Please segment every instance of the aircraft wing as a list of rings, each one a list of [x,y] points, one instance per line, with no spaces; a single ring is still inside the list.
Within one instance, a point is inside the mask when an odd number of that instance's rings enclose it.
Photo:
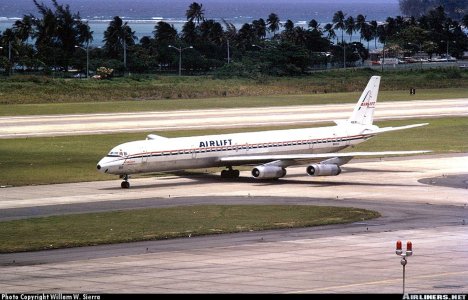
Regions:
[[[290,165],[321,162],[321,161],[334,158],[348,158],[348,162],[352,157],[371,156],[405,155],[429,153],[430,151],[423,150],[421,151],[394,151],[372,152],[359,152],[337,153],[309,154],[297,154],[275,155],[263,155],[241,156],[233,156],[221,158],[220,162],[236,165],[263,164],[276,161],[281,161],[286,163],[286,165]]]

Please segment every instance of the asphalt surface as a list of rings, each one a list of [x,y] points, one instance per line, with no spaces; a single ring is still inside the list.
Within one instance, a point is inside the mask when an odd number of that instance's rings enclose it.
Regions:
[[[132,189],[126,190],[119,189],[119,180],[45,186],[5,188],[1,190],[0,215],[4,220],[36,216],[179,205],[192,205],[208,203],[252,203],[349,206],[376,210],[383,214],[381,218],[353,224],[215,235],[165,240],[0,255],[0,291],[6,292],[171,293],[402,293],[402,284],[400,258],[394,253],[396,240],[413,241],[414,255],[408,258],[406,288],[407,293],[468,293],[468,287],[468,191],[464,185],[467,174],[468,154],[454,154],[351,161],[340,176],[317,178],[306,176],[303,168],[291,168],[285,178],[274,182],[263,182],[248,178],[248,172],[241,172],[243,177],[237,180],[222,180],[217,176],[208,174],[184,178],[176,176],[157,178],[132,179]],[[431,185],[420,181],[448,177],[451,184]]]
[[[29,293],[243,293],[402,293],[400,257],[394,254],[396,240],[413,241],[414,255],[408,258],[406,288],[407,293],[464,294],[468,293],[468,188],[468,153],[396,158],[354,160],[345,166],[343,173],[335,177],[310,177],[305,174],[305,167],[288,168],[288,176],[277,181],[260,181],[250,178],[249,172],[241,172],[241,179],[226,180],[212,174],[184,177],[174,176],[131,179],[132,189],[121,190],[119,180],[51,185],[1,188],[0,221],[44,216],[154,207],[206,204],[284,204],[349,206],[376,210],[383,214],[381,218],[353,224],[215,235],[155,241],[8,254],[0,254],[0,292]],[[0,138],[106,133],[111,132],[259,126],[259,125],[312,123],[348,118],[355,104],[300,107],[189,111],[182,112],[6,117],[0,118]],[[379,103],[376,120],[424,117],[463,116],[468,115],[468,99]]]

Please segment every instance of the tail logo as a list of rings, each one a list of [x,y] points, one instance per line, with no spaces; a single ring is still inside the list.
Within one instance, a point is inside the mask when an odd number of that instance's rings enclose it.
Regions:
[[[370,108],[375,108],[376,101],[370,101],[372,98],[372,93],[370,90],[366,93],[364,101],[361,104],[358,110],[359,110],[363,107]]]

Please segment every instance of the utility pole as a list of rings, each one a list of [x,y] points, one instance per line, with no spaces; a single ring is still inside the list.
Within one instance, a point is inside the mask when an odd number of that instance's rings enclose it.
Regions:
[[[9,75],[13,74],[12,73],[12,71],[13,65],[12,67],[11,52],[12,44],[10,40],[9,42],[9,49],[8,56],[10,67],[9,71]]]
[[[230,48],[229,39],[227,39],[227,62],[229,65],[230,61]]]
[[[125,72],[127,68],[127,55],[126,51],[127,49],[126,44],[125,35],[123,40],[124,60],[124,75],[125,77]]]

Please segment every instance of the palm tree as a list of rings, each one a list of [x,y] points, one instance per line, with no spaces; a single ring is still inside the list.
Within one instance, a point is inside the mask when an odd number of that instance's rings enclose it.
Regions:
[[[222,44],[224,39],[224,32],[222,27],[220,23],[213,20],[205,20],[199,25],[202,39],[213,43],[218,46]]]
[[[77,26],[77,30],[79,35],[78,42],[79,45],[84,44],[89,45],[89,43],[93,41],[93,31],[91,31],[89,26],[87,22],[85,23],[81,23]]]
[[[362,27],[361,28],[361,38],[363,38],[366,42],[367,40],[367,49],[369,52],[369,43],[373,38],[373,34],[371,28],[371,27],[368,23],[364,23]]]
[[[350,37],[350,43],[352,39],[352,35],[355,30],[356,26],[354,18],[351,16],[350,16],[344,21],[346,32]]]
[[[314,31],[320,31],[319,23],[314,19],[313,19],[309,21],[308,26],[310,28]]]
[[[36,46],[39,50],[43,47],[48,46],[52,46],[54,37],[56,34],[56,30],[58,27],[58,22],[53,11],[49,8],[43,5],[39,4],[34,0],[35,5],[41,14],[42,18],[33,18],[35,29],[33,37],[36,41]]]
[[[252,21],[253,30],[254,30],[259,40],[263,40],[266,36],[267,27],[265,22],[264,19],[260,18],[260,19]]]
[[[292,21],[288,19],[284,25],[284,31],[282,32],[282,36],[283,36],[285,40],[292,41],[294,38],[294,24]]]
[[[227,20],[222,19],[222,21],[226,27],[225,34],[226,39],[231,40],[232,40],[236,37],[237,33],[237,30],[235,26],[231,23],[226,21]]]
[[[324,31],[327,33],[328,39],[333,40],[336,36],[336,31],[335,33],[333,24],[329,23],[327,23],[324,28]]]
[[[356,31],[357,29],[360,33],[360,42],[362,41],[363,35],[362,31],[363,31],[365,26],[367,25],[366,21],[366,17],[361,14],[359,14],[356,18]],[[368,30],[368,28],[365,29]]]
[[[163,21],[159,21],[155,26],[155,30],[153,32],[155,38],[159,45],[160,44],[165,44],[164,46],[175,42],[177,35],[177,31],[174,27],[174,26],[168,23]]]
[[[334,28],[336,29],[340,29],[342,34],[342,43],[344,43],[344,36],[345,22],[344,24],[345,17],[346,15],[340,10],[335,13],[332,20],[334,24]]]
[[[204,15],[203,5],[196,2],[192,2],[194,3],[190,4],[188,9],[186,12],[186,16],[188,21],[192,21],[192,23],[195,19],[197,23],[197,26],[200,22],[205,20]]]
[[[35,38],[36,48],[39,54],[39,58],[50,63],[61,65],[65,70],[68,68],[70,59],[72,58],[75,52],[75,46],[84,42],[92,40],[92,35],[87,24],[83,23],[79,14],[75,14],[71,12],[69,5],[62,5],[58,4],[57,0],[52,0],[54,10],[44,5],[43,3],[39,4],[37,0],[32,0],[42,17],[38,18],[31,16],[23,18],[22,22],[16,24],[18,29],[21,30],[21,38],[27,39],[28,22],[31,22],[34,28],[32,37]]]
[[[128,26],[127,22],[123,23],[123,21],[119,16],[115,16],[109,25],[104,33],[104,47],[108,53],[111,57],[116,58],[120,56],[120,53],[125,52],[127,46],[134,45],[134,43],[137,38],[134,31],[131,30],[130,26]]]
[[[253,29],[251,24],[247,23],[245,23],[239,30],[236,37],[238,47],[245,50],[246,49],[250,47],[254,43],[256,35]]]
[[[293,31],[292,41],[297,45],[305,45],[307,40],[307,32],[304,28],[297,26],[296,26]]]
[[[211,27],[210,34],[210,41],[214,43],[215,45],[220,46],[223,44],[224,38],[224,31],[222,25],[218,22],[214,22]]]
[[[188,21],[183,25],[182,32],[182,39],[188,44],[194,44],[198,38],[199,37],[195,23],[192,21]]]
[[[372,36],[374,40],[374,49],[378,48],[377,47],[376,45],[378,34],[378,24],[376,20],[373,20],[369,22],[370,27],[371,28],[369,28],[372,34]]]
[[[278,31],[280,26],[280,20],[277,14],[273,13],[272,13],[268,16],[267,23],[268,27],[268,31],[273,33],[273,38],[275,35],[276,31]]]
[[[32,58],[34,52],[32,48],[27,43],[28,39],[33,36],[33,17],[30,15],[24,15],[23,19],[15,21],[12,28],[15,38],[15,44],[17,44],[17,51],[19,55],[24,57],[28,61],[33,61],[29,58]],[[14,46],[10,43],[9,48],[11,49],[10,45]],[[11,56],[11,51],[9,52],[10,56]]]
[[[15,21],[14,26],[13,24],[13,29],[16,33],[17,37],[22,41],[24,42],[26,41],[32,36],[33,32],[33,21],[34,17],[31,15],[26,15],[20,20]]]

